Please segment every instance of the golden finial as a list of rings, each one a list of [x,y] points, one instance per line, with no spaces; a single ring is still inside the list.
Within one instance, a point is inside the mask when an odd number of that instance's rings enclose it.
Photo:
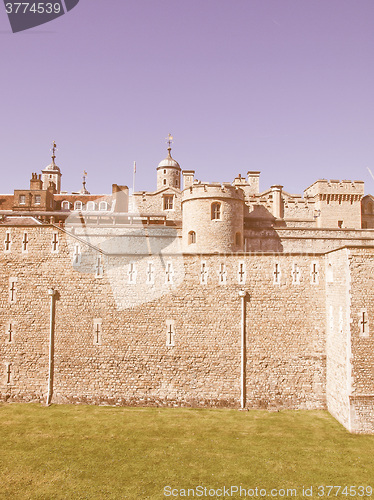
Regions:
[[[173,142],[173,137],[169,132],[167,139],[166,137],[166,142],[168,145],[168,155],[171,156],[171,146]]]
[[[56,156],[55,154],[57,150],[57,146],[54,140],[52,143],[52,150],[51,148],[52,154],[52,155],[53,160]]]
[[[173,137],[169,132],[167,139],[166,137],[166,142],[169,146],[170,148],[171,146],[171,145],[173,142]]]

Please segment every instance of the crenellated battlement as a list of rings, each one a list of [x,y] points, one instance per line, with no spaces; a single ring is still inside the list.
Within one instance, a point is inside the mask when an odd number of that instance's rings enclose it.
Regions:
[[[364,181],[338,180],[332,180],[320,179],[313,183],[312,185],[305,189],[304,194],[305,197],[313,197],[325,195],[332,195],[336,196],[343,195],[349,195],[364,196]]]
[[[237,186],[233,186],[228,183],[200,183],[196,182],[188,188],[183,191],[182,203],[187,200],[208,198],[227,199],[234,199],[244,201],[244,193],[242,189]]]

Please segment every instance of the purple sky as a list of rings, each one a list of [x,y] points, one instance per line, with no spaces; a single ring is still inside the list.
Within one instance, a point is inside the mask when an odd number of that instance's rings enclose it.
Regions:
[[[40,172],[50,161],[50,144],[53,139],[58,144],[57,163],[63,171],[62,188],[69,191],[80,189],[82,170],[88,171],[87,186],[92,193],[110,192],[112,183],[132,185],[132,163],[137,160],[136,190],[154,190],[156,186],[156,166],[166,155],[165,138],[170,131],[174,137],[173,155],[183,169],[195,169],[197,179],[205,181],[231,181],[239,172],[245,175],[248,170],[261,170],[261,190],[280,182],[288,192],[299,193],[318,178],[361,179],[366,182],[366,192],[374,193],[374,182],[366,168],[374,169],[374,0],[153,0],[81,0],[71,12],[48,24],[17,34],[11,33],[4,7],[0,4],[1,124],[1,193],[27,187],[32,171]]]

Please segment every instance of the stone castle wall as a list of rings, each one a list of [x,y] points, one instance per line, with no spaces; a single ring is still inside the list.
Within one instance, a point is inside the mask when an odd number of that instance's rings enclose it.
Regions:
[[[351,373],[352,369],[351,364],[350,321],[350,279],[347,256],[347,248],[326,254],[325,264],[326,280],[326,319],[327,339],[326,343],[327,365],[327,379],[326,383],[327,405],[331,414],[347,428],[351,428],[349,396],[351,392]]]
[[[131,283],[129,271],[135,256],[101,255],[92,247],[62,231],[58,232],[59,244],[58,253],[52,253],[52,243],[56,229],[50,226],[27,228],[29,247],[27,254],[21,251],[23,230],[12,228],[12,248],[10,254],[3,254],[1,286],[1,358],[2,370],[0,391],[2,399],[45,401],[47,389],[50,299],[47,292],[51,287],[57,290],[54,355],[54,402],[105,402],[121,404],[170,404],[239,406],[240,393],[240,288],[248,289],[247,316],[248,347],[247,356],[247,407],[324,408],[325,355],[324,348],[323,268],[314,256],[298,256],[293,263],[286,256],[252,255],[202,256],[184,255],[182,263],[175,263],[176,257],[171,255],[156,256],[154,263],[154,283],[147,284],[148,256],[136,262],[136,281]],[[124,299],[136,289],[137,298],[161,289],[161,296],[155,292],[152,301],[129,303]],[[311,283],[311,260],[318,265],[321,282]],[[173,268],[172,282],[168,284],[166,272],[169,261]],[[97,276],[97,256],[102,259],[103,274]],[[15,301],[9,302],[11,282],[15,283]],[[279,284],[274,283],[274,265],[278,264]],[[295,264],[300,282],[292,283]],[[300,295],[304,296],[310,307],[300,301]],[[11,323],[13,336],[9,342],[9,327]],[[202,278],[202,263],[207,274]]]
[[[351,280],[351,313],[350,317],[351,327],[352,384],[352,391],[350,396],[351,414],[351,430],[358,432],[374,432],[374,342],[373,338],[374,328],[373,320],[374,314],[374,248],[359,249],[353,248],[349,250],[349,265]]]
[[[135,405],[240,406],[241,314],[240,290],[246,290],[246,408],[329,408],[332,414],[349,429],[356,432],[373,432],[374,358],[370,323],[373,313],[374,248],[336,250],[326,254],[290,253],[177,254],[179,237],[170,245],[160,245],[152,255],[139,251],[137,238],[134,247],[118,245],[114,227],[108,245],[104,244],[100,235],[71,234],[56,226],[0,227],[0,242],[4,242],[1,258],[0,299],[0,398],[11,401],[46,401],[48,385],[48,361],[50,314],[49,288],[56,289],[55,315],[53,403],[81,402]],[[368,330],[360,331],[363,311],[365,324]]]

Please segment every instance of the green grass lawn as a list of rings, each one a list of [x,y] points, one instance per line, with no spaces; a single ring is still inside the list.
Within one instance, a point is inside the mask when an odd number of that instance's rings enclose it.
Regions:
[[[164,496],[164,487],[169,486],[177,490],[207,486],[207,495],[194,498],[223,498],[209,495],[209,490],[235,486],[270,490],[274,488],[297,488],[297,498],[302,498],[302,487],[314,486],[312,498],[329,498],[317,495],[317,485],[374,486],[374,436],[351,435],[325,411],[285,411],[281,412],[221,410],[201,409],[119,408],[87,406],[53,406],[48,408],[32,404],[6,404],[0,406],[0,499],[147,499],[184,498],[181,496]],[[331,498],[353,498],[349,495],[335,495],[336,489],[329,494]],[[235,494],[226,498],[246,498]]]

